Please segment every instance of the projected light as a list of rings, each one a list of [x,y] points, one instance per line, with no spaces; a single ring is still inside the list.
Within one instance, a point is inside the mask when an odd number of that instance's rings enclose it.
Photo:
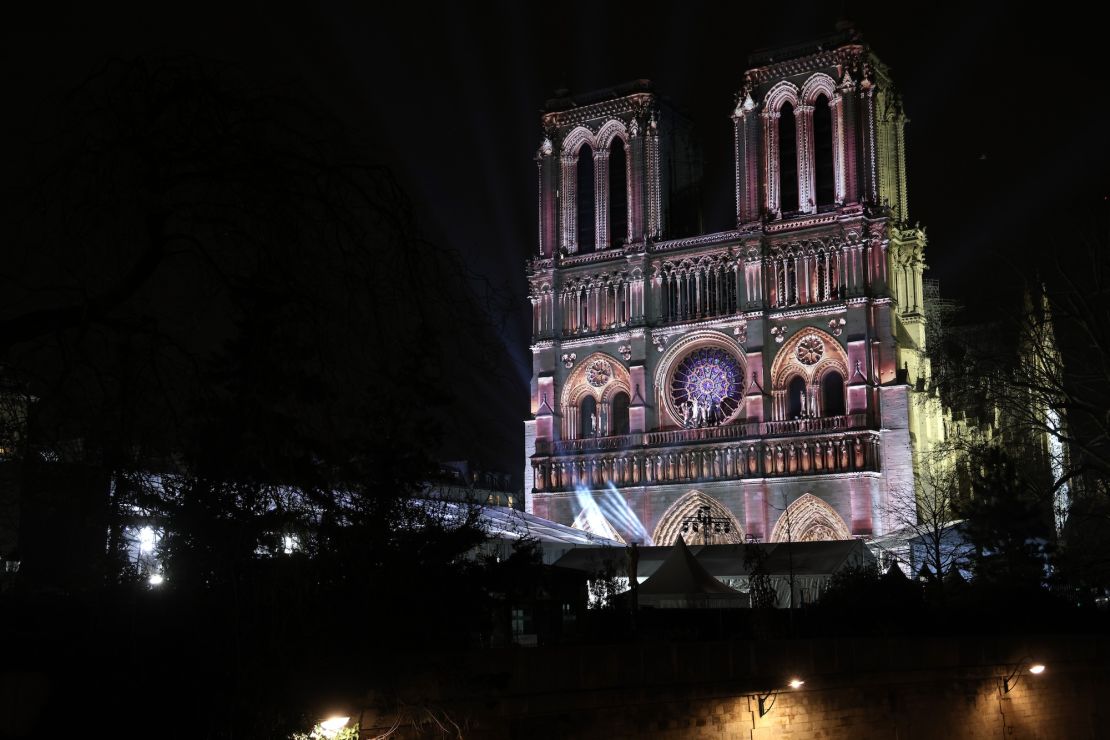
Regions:
[[[153,529],[149,526],[143,526],[139,532],[139,548],[141,553],[149,553],[153,551],[155,544],[155,534]]]

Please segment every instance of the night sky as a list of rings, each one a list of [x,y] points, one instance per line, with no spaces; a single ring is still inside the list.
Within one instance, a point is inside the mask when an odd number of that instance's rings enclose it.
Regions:
[[[479,372],[465,351],[452,354],[459,400],[449,408],[444,459],[467,457],[490,469],[512,472],[520,485],[531,357],[528,351],[530,312],[525,297],[524,260],[536,250],[536,177],[533,156],[540,140],[539,110],[557,87],[580,93],[646,77],[695,122],[705,156],[704,219],[708,231],[733,227],[730,111],[751,51],[808,40],[828,32],[846,14],[892,70],[911,122],[907,130],[910,214],[927,228],[929,277],[941,279],[943,292],[977,309],[996,299],[1028,269],[1027,254],[1062,255],[1105,209],[1107,160],[1102,25],[1077,5],[1045,4],[1033,15],[1018,15],[1005,4],[859,3],[777,3],[765,10],[756,3],[518,3],[484,6],[414,3],[304,3],[298,10],[269,3],[134,3],[24,4],[4,21],[3,171],[10,172],[61,95],[110,58],[189,53],[230,63],[268,85],[288,85],[334,112],[401,178],[428,238],[460,251],[498,300],[488,304],[496,340],[475,342],[474,352],[492,353],[501,373]]]

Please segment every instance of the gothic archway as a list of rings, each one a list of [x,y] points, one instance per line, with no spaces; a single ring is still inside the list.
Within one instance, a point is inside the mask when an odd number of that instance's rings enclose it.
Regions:
[[[572,439],[581,437],[584,428],[581,413],[583,401],[588,397],[592,397],[596,403],[600,436],[607,436],[613,433],[613,417],[611,411],[611,403],[615,395],[622,393],[631,398],[630,379],[627,369],[618,359],[604,353],[596,352],[577,363],[564,385],[560,401],[563,418],[563,439]]]
[[[681,531],[684,520],[691,520],[702,506],[708,506],[711,517],[728,518],[730,523],[729,532],[709,535],[709,544],[742,544],[744,540],[744,533],[739,521],[722,503],[698,490],[692,490],[677,499],[665,512],[656,526],[652,536],[654,544],[660,546],[669,546],[675,543]],[[698,535],[685,537],[689,544],[702,544],[703,540],[700,533]]]
[[[776,420],[791,419],[797,416],[793,412],[797,407],[791,394],[790,384],[800,377],[805,382],[805,395],[801,403],[802,416],[828,416],[827,407],[836,408],[842,407],[846,394],[842,392],[831,400],[832,404],[826,404],[826,396],[829,390],[828,385],[823,383],[827,376],[838,375],[842,386],[848,377],[847,368],[847,355],[841,344],[827,332],[811,327],[804,327],[788,340],[776,354],[771,367],[771,387],[773,399],[772,417]]]
[[[804,542],[852,539],[850,529],[837,512],[827,503],[810,493],[806,493],[791,503],[776,522],[770,538],[770,542]]]

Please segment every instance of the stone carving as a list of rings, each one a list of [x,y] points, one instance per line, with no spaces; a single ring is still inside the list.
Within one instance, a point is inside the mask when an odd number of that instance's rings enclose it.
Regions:
[[[631,361],[632,350],[631,345],[621,345],[618,349],[619,354],[621,354],[625,361]]]
[[[798,344],[796,350],[797,359],[804,365],[811,366],[815,364],[820,360],[824,353],[824,345],[818,336],[812,334],[803,338]]]
[[[661,336],[653,336],[652,341],[656,347],[658,352],[662,353],[665,349],[667,344],[667,337]]]
[[[789,331],[787,327],[783,325],[771,327],[770,332],[774,337],[776,342],[780,344],[785,340],[786,335]]]
[[[747,331],[748,331],[747,324],[745,323],[735,327],[733,331],[734,337],[738,345],[742,345],[746,344],[748,336]]]
[[[576,360],[576,353],[564,353],[561,359],[567,369],[571,368]]]
[[[597,359],[592,362],[587,369],[586,376],[587,382],[598,389],[608,383],[613,374],[612,367],[608,361],[601,359]]]
[[[831,319],[828,324],[829,329],[833,336],[839,336],[841,335],[846,324],[846,319],[842,317],[838,319]]]

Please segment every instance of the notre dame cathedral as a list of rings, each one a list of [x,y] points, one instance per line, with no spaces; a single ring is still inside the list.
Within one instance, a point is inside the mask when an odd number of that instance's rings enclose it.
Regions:
[[[824,42],[753,57],[730,110],[734,131],[736,229],[675,238],[690,231],[701,170],[688,123],[643,80],[602,93],[550,100],[542,117],[544,135],[538,153],[539,251],[527,266],[533,315],[531,406],[526,432],[525,495],[528,512],[614,539],[666,546],[700,513],[717,521],[710,542],[797,541],[883,536],[894,528],[896,492],[914,489],[914,462],[942,433],[935,411],[913,379],[928,378],[922,286],[924,232],[908,222],[902,104],[886,68],[852,31]]]

